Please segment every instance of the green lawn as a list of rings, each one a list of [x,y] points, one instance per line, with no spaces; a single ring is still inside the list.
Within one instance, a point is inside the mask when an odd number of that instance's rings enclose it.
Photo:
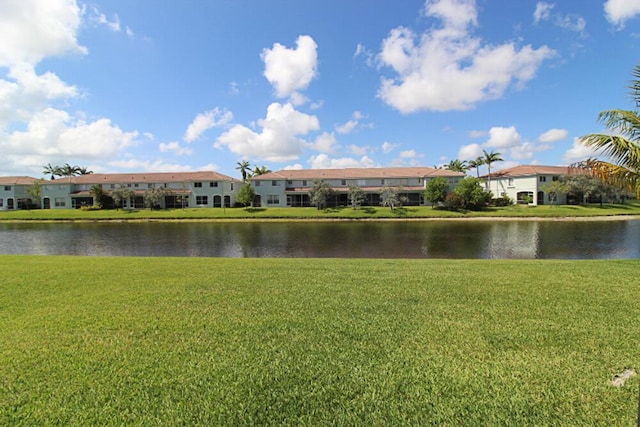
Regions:
[[[640,202],[629,202],[624,205],[614,204],[579,206],[572,205],[540,206],[512,206],[500,208],[490,208],[477,212],[454,212],[426,207],[404,207],[394,210],[381,207],[362,207],[355,210],[350,207],[321,210],[314,208],[226,208],[201,208],[154,210],[108,210],[86,211],[70,209],[0,211],[0,221],[21,220],[105,220],[190,219],[194,220],[203,219],[225,220],[242,219],[334,219],[338,218],[351,219],[420,218],[460,218],[483,217],[578,217],[624,215],[640,215]]]
[[[628,368],[640,368],[640,301],[639,260],[600,261],[245,259],[55,257],[3,255],[0,264],[0,425],[499,425],[517,426],[526,425],[636,425],[639,380],[636,376],[619,389],[610,385],[614,375]]]

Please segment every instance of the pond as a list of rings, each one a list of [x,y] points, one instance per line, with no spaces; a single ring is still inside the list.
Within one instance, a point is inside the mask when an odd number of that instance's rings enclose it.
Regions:
[[[68,223],[0,223],[0,254],[88,255],[93,256],[257,257],[412,258],[529,259],[597,259],[640,258],[640,220],[621,220],[600,221],[515,220],[413,221],[291,222],[228,222]]]

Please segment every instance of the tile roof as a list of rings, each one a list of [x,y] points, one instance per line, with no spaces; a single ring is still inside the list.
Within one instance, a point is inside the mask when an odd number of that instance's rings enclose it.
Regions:
[[[570,173],[570,169],[569,166],[552,166],[530,165],[520,165],[513,167],[497,171],[490,174],[491,177],[504,177],[502,176],[511,177],[519,176],[540,175],[565,175]],[[484,175],[480,178],[485,178],[490,175]]]
[[[9,176],[5,177],[0,177],[0,185],[32,185],[37,179],[27,176]]]
[[[115,184],[139,182],[137,183],[148,182],[155,183],[209,181],[224,181],[241,182],[240,180],[212,171],[201,171],[197,172],[171,172],[149,173],[125,173],[103,174],[92,174],[82,175],[71,178],[71,182],[77,184],[99,184],[106,183]]]
[[[333,169],[315,169],[293,170],[282,170],[252,177],[252,180],[290,180],[337,179],[377,179],[384,178],[413,178],[436,177],[440,176],[447,177],[464,177],[466,174],[443,169],[439,169],[428,167],[391,167],[389,168],[355,168]]]

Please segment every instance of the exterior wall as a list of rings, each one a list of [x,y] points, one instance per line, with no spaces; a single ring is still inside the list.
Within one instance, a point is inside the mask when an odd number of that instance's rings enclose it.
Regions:
[[[541,174],[539,175],[518,176],[508,177],[492,177],[490,184],[494,197],[499,197],[504,193],[516,203],[522,198],[517,196],[522,193],[530,193],[533,198],[532,205],[537,205],[552,204],[548,194],[541,189],[545,185],[553,181],[554,177],[557,179],[560,175],[553,175]],[[566,204],[566,194],[558,194],[554,204]],[[485,180],[485,189],[487,183]]]
[[[73,185],[67,182],[65,183],[63,178],[56,180],[44,181],[42,184],[42,191],[43,207],[47,207],[47,202],[50,209],[68,209],[72,208],[72,199],[70,195],[71,191]]]

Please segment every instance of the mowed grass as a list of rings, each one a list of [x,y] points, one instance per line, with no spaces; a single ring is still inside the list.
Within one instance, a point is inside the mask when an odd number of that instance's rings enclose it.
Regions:
[[[361,219],[462,218],[487,217],[512,217],[517,218],[536,217],[545,218],[611,216],[616,215],[640,215],[640,202],[634,201],[623,204],[562,205],[526,206],[516,205],[505,207],[493,207],[480,211],[467,211],[463,212],[451,211],[424,206],[399,207],[393,210],[385,207],[361,207],[355,210],[349,207],[333,208],[319,210],[313,207],[303,208],[296,207],[280,208],[197,208],[154,210],[143,209],[137,210],[106,210],[86,211],[78,209],[46,209],[0,211],[0,221],[89,221],[112,220],[263,220],[282,219],[286,220],[299,219]]]
[[[143,258],[0,256],[0,425],[510,425],[635,425],[638,401],[638,376],[616,389],[610,381],[626,368],[639,368],[640,349],[640,260],[596,261],[253,259]]]

